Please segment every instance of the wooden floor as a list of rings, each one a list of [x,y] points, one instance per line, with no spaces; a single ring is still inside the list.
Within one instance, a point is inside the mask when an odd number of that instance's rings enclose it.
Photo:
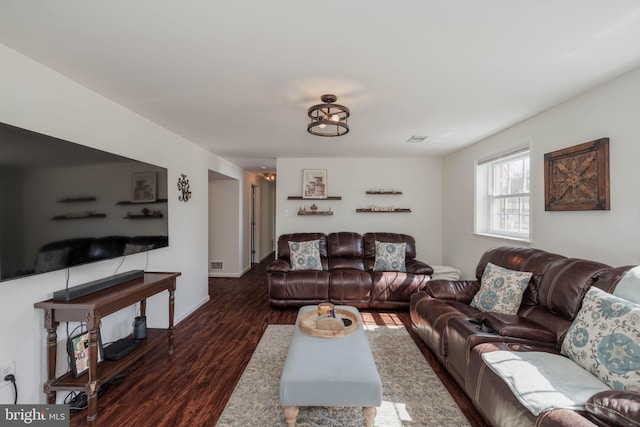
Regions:
[[[126,427],[167,426],[214,426],[267,326],[271,324],[295,324],[297,309],[271,309],[268,303],[265,267],[269,258],[239,279],[222,278],[209,278],[210,301],[176,326],[175,353],[172,360],[168,359],[166,345],[159,346],[155,352],[151,352],[129,369],[124,380],[111,386],[98,401],[97,425]],[[408,312],[362,311],[363,322],[382,325],[403,323],[431,365],[473,426],[487,427],[482,418],[442,366],[411,330]],[[71,415],[71,426],[85,426],[87,410]]]

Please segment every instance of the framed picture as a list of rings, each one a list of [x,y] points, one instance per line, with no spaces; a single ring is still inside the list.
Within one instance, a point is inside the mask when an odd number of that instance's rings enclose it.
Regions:
[[[78,377],[88,371],[90,358],[89,351],[89,332],[86,331],[71,337],[67,340],[67,352],[69,357],[71,369],[75,377]],[[101,363],[104,359],[104,355],[103,348],[99,331],[98,332],[98,363]]]
[[[327,199],[327,169],[303,169],[302,174],[302,199]]]
[[[544,154],[545,207],[545,211],[610,210],[609,155],[609,138],[603,138],[553,152]]]
[[[131,201],[135,203],[152,202],[156,202],[156,192],[157,176],[156,172],[146,172],[142,173],[134,173],[132,176]]]

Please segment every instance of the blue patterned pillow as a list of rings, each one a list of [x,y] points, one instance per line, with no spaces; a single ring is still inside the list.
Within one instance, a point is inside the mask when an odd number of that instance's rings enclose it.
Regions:
[[[524,292],[528,286],[532,273],[512,270],[489,263],[487,263],[481,279],[481,287],[474,297],[470,305],[478,310],[483,311],[514,315],[518,312]]]
[[[311,240],[313,241],[292,242],[288,242],[289,244],[291,270],[323,270],[319,250],[319,240]]]
[[[640,391],[640,306],[605,292],[593,286],[584,297],[581,308],[566,335],[561,347],[561,352],[614,389]]]
[[[376,250],[375,255],[375,260],[373,270],[376,271],[396,271],[405,272],[406,268],[405,261],[406,243],[392,243],[375,241]]]

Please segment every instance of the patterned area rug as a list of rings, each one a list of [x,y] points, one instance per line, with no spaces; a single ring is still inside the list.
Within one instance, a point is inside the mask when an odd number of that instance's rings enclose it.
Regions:
[[[375,425],[381,427],[412,426],[469,426],[468,422],[429,365],[405,329],[397,327],[375,327],[366,327],[366,333],[383,385],[383,404],[377,410]],[[269,325],[216,425],[220,427],[287,426],[279,400],[279,383],[294,325]],[[361,408],[330,409],[322,407],[301,407],[296,426],[301,427],[322,427],[365,426]]]

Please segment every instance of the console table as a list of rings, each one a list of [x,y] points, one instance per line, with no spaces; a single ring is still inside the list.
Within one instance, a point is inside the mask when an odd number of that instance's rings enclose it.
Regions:
[[[46,395],[48,404],[55,404],[56,391],[65,391],[81,390],[86,392],[88,397],[88,407],[87,424],[92,426],[96,425],[98,388],[144,355],[164,338],[168,336],[168,353],[170,358],[173,354],[174,338],[174,294],[176,287],[176,278],[182,274],[178,272],[146,272],[144,276],[67,302],[59,302],[52,299],[36,303],[34,307],[44,309],[44,325],[47,331],[47,380],[43,388]],[[144,316],[146,312],[146,299],[165,290],[169,291],[169,325],[167,329],[150,328],[140,347],[118,361],[104,361],[98,365],[98,337],[101,318],[139,302],[141,315]],[[67,321],[86,322],[89,338],[89,365],[88,372],[76,378],[70,371],[56,378],[57,328],[59,323]]]

